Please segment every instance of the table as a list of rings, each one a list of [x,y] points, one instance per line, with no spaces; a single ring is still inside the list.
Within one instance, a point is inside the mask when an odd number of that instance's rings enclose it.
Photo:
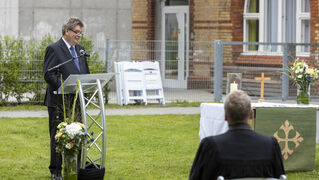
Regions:
[[[304,105],[290,104],[268,103],[252,103],[252,107],[256,113],[253,122],[253,127],[255,131],[268,136],[275,136],[277,139],[281,147],[284,160],[285,168],[287,171],[302,170],[312,170],[315,166],[316,127],[316,119],[318,123],[318,119],[319,115],[317,110],[319,107],[318,105]],[[225,120],[224,105],[220,103],[201,103],[201,110],[200,127],[199,134],[200,140],[208,136],[221,134],[228,130],[228,125]],[[317,131],[317,140],[319,139]]]

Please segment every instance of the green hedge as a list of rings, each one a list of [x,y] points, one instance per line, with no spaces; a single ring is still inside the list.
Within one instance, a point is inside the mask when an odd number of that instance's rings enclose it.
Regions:
[[[32,40],[27,41],[21,38],[11,37],[8,36],[0,37],[0,104],[4,105],[8,103],[9,97],[15,97],[19,105],[22,101],[23,95],[27,93],[32,94],[32,98],[29,98],[29,102],[42,103],[44,96],[46,84],[43,77],[43,65],[45,49],[47,46],[59,39],[59,37],[53,37],[50,35],[45,35],[40,41]],[[88,37],[83,36],[80,42],[81,45],[85,47],[87,53],[92,55],[88,58],[88,62],[91,73],[98,73],[105,72],[105,66],[104,62],[100,60],[98,53],[93,51],[94,45],[93,41]]]

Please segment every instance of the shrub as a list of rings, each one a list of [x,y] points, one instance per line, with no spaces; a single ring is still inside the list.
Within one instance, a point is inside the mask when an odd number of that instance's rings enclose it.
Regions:
[[[27,46],[28,51],[27,53],[30,64],[28,68],[28,73],[29,71],[28,77],[30,84],[30,89],[34,94],[33,98],[29,100],[33,102],[39,102],[43,99],[42,95],[43,96],[46,85],[43,76],[43,66],[45,50],[46,47],[54,42],[57,38],[52,36],[48,34],[44,36],[40,42],[35,40],[30,40]]]
[[[94,45],[92,39],[86,36],[82,36],[82,37],[79,43],[81,45],[85,48],[87,54],[90,54],[90,57],[87,58],[88,63],[90,71],[90,73],[101,73],[105,72],[105,64],[100,59],[98,52],[94,51],[96,52],[93,51]]]
[[[24,49],[24,43],[23,39],[19,38],[19,39],[13,37],[5,36],[1,42],[1,57],[0,55],[1,66],[0,70],[1,74],[0,92],[5,96],[1,98],[1,103],[7,102],[10,96],[15,97],[20,104],[21,100],[24,93],[28,92],[29,89],[27,85],[24,84],[24,80],[27,78],[24,75],[25,67],[27,67],[28,63],[26,60],[26,52]]]
[[[29,100],[29,102],[43,102],[46,84],[43,77],[43,67],[45,48],[49,45],[58,40],[58,37],[53,37],[50,35],[45,35],[40,41],[34,40],[26,41],[21,38],[10,37],[8,36],[0,37],[0,103],[4,104],[8,103],[9,97],[16,97],[17,103],[21,103],[24,93],[29,93],[33,95]],[[92,55],[88,59],[89,68],[91,73],[100,73],[105,72],[105,65],[100,59],[98,53],[93,50],[94,44],[90,38],[83,36],[80,43],[85,48],[87,53]]]

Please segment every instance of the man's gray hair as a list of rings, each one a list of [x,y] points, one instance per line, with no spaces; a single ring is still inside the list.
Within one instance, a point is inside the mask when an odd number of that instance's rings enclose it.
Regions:
[[[63,23],[62,30],[62,35],[64,35],[66,30],[68,30],[66,29],[73,30],[78,24],[80,27],[84,27],[84,25],[82,21],[78,18],[74,17],[70,17],[72,18],[69,18],[67,22],[64,25]]]
[[[232,92],[228,95],[227,95],[224,105],[225,112],[227,116],[227,120],[230,125],[240,123],[244,123],[249,118],[251,111],[251,102],[250,98],[247,94],[246,92],[240,90]]]

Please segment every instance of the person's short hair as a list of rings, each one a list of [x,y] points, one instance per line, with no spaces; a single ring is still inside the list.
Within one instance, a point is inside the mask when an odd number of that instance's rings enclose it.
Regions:
[[[83,22],[78,18],[74,17],[72,17],[68,19],[68,20],[64,25],[63,23],[62,30],[62,35],[64,35],[66,30],[69,29],[69,30],[73,30],[77,25],[83,28],[84,26]]]
[[[250,98],[247,94],[246,92],[240,90],[232,92],[228,95],[227,95],[224,105],[225,112],[227,116],[227,120],[230,125],[235,124],[246,122],[246,121],[249,117],[251,112],[251,102]]]

